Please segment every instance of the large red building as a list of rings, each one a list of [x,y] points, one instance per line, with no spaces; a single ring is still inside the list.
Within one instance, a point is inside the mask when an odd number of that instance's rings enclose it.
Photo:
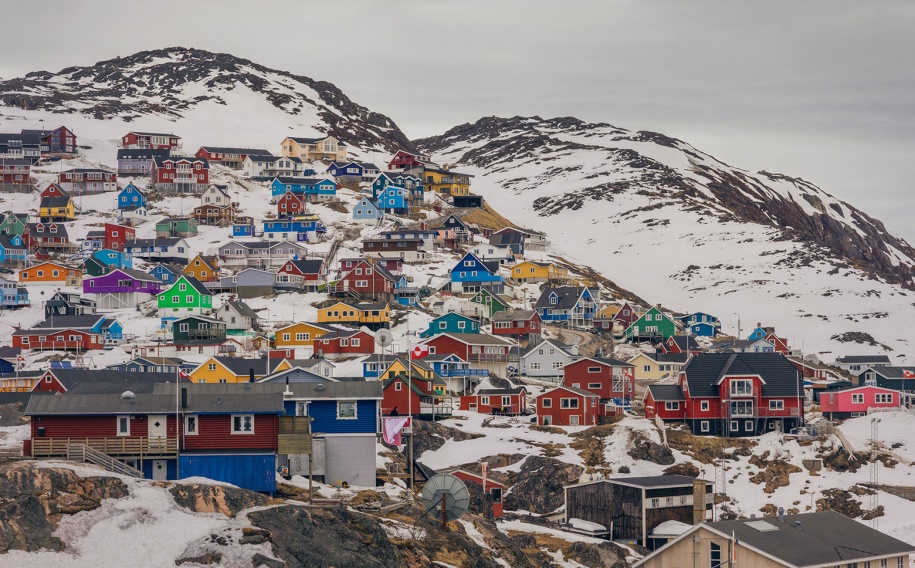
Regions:
[[[873,385],[868,385],[844,390],[824,392],[820,394],[820,405],[823,416],[832,419],[844,419],[859,416],[865,416],[870,409],[892,409],[899,408],[901,404],[899,391],[880,387]]]
[[[537,396],[537,424],[542,426],[546,425],[567,426],[587,426],[596,425],[600,414],[599,396],[584,390],[566,386],[560,386]]]
[[[295,194],[288,190],[277,202],[277,214],[279,218],[283,218],[295,216],[306,212],[306,200],[305,196]]]
[[[597,395],[605,402],[614,398],[632,399],[635,392],[634,366],[622,361],[606,358],[584,358],[566,365],[563,369],[563,384],[570,387],[579,388]]]
[[[646,406],[654,406],[650,418],[656,414],[667,420],[686,420],[695,435],[710,435],[735,437],[760,435],[770,431],[789,431],[803,422],[803,381],[801,373],[790,360],[778,353],[703,353],[695,356],[681,369],[677,384],[679,394],[671,389],[659,389],[654,384],[646,396]]]
[[[460,409],[485,414],[508,414],[512,415],[525,414],[527,410],[527,390],[523,387],[500,389],[481,389],[477,393],[460,396]]]
[[[506,377],[513,342],[496,336],[479,333],[446,333],[438,334],[421,342],[428,345],[430,354],[445,355],[452,354],[469,363],[471,368],[487,370],[499,376]]]
[[[0,159],[0,191],[24,189],[30,185],[30,175],[31,161],[26,159],[19,159],[7,158],[5,159]]]
[[[103,334],[84,330],[62,329],[31,329],[29,330],[19,330],[13,333],[12,340],[12,346],[24,349],[39,350],[67,350],[80,351],[100,349],[105,348],[105,338]]]
[[[397,279],[390,271],[376,263],[370,263],[367,259],[362,259],[350,270],[339,279],[335,286],[335,293],[340,294],[356,294],[360,297],[378,300],[393,300],[393,293]]]
[[[514,338],[527,339],[534,335],[540,336],[542,332],[542,321],[540,316],[536,310],[524,310],[510,311],[504,310],[496,313],[491,317],[492,325],[492,334],[499,336],[509,336]]]
[[[151,161],[150,174],[150,179],[157,190],[174,193],[201,193],[209,187],[209,164],[206,159],[190,157],[161,157],[157,156]]]
[[[388,165],[388,170],[398,170],[405,169],[422,168],[425,164],[430,162],[430,157],[427,155],[410,153],[402,150],[397,152]]]
[[[175,150],[181,148],[181,138],[177,135],[165,133],[137,132],[130,132],[122,137],[121,147],[125,149],[154,149],[158,150],[162,149]]]
[[[451,399],[442,395],[445,387],[444,381],[436,375],[430,378],[419,376],[414,372],[412,379],[412,389],[408,385],[408,377],[402,375],[384,379],[383,388],[382,415],[388,416],[396,409],[398,416],[408,416],[412,410],[412,416],[432,415],[434,413],[440,416],[451,413],[450,403]]]

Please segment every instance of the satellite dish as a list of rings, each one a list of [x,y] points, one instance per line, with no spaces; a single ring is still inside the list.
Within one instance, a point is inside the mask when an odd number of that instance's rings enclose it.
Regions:
[[[468,509],[470,502],[470,494],[464,482],[452,474],[437,474],[426,482],[422,492],[422,505],[430,515],[443,520],[443,526],[446,521],[452,521],[458,518]]]
[[[393,336],[391,331],[387,329],[381,329],[376,333],[375,340],[377,344],[383,348],[390,346],[393,342]]]

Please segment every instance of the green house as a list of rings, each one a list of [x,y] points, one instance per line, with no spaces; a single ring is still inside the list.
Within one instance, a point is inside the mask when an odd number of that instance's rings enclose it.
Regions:
[[[15,235],[21,236],[25,230],[29,218],[28,214],[18,213],[10,213],[5,216],[0,224],[0,234]]]
[[[644,341],[662,341],[674,335],[677,327],[673,319],[662,313],[657,307],[653,307],[644,314],[627,328],[626,333],[626,340],[639,342]]]
[[[198,234],[198,223],[195,219],[188,217],[180,217],[178,218],[167,218],[156,223],[156,234],[157,238],[170,237],[190,237]]]
[[[97,277],[106,274],[111,271],[112,267],[106,265],[94,257],[90,257],[85,259],[81,265],[84,277],[86,276]]]
[[[491,318],[495,313],[509,309],[509,305],[496,294],[485,288],[483,288],[469,301],[486,307],[486,310],[483,316]]]
[[[212,294],[198,279],[185,275],[181,275],[172,286],[157,296],[157,303],[160,317],[162,321],[163,328],[172,321],[186,316],[201,315],[205,312],[212,309]]]
[[[171,321],[172,337],[175,344],[192,342],[201,343],[208,343],[224,341],[226,338],[226,324],[219,320],[213,318],[201,316],[187,316]]]
[[[480,333],[480,323],[476,320],[453,312],[442,315],[430,322],[428,329],[420,334],[420,338],[428,338],[443,333]]]

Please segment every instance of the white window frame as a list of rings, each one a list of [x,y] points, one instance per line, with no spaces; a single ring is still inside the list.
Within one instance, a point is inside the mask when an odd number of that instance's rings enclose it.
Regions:
[[[255,423],[253,414],[233,414],[231,417],[231,434],[236,435],[253,435],[255,432]],[[245,420],[246,418],[250,419],[250,430],[245,430]],[[237,420],[239,428],[236,428],[236,424]]]
[[[184,435],[198,435],[199,427],[199,417],[196,415],[191,414],[185,415],[184,428]],[[191,428],[190,424],[193,424],[193,428]]]
[[[130,423],[131,417],[128,415],[117,415],[117,437],[125,437],[130,436]],[[126,425],[126,430],[121,428]]]
[[[339,420],[354,420],[358,419],[358,406],[357,401],[353,400],[341,400],[337,402],[337,407],[336,418]],[[341,415],[341,405],[345,404],[352,404],[353,411],[351,416],[345,416]]]

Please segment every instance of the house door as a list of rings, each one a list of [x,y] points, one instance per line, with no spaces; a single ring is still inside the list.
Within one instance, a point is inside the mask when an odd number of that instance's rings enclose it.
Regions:
[[[552,425],[552,417],[548,415],[546,415],[542,417],[542,425],[547,426]]]
[[[165,449],[167,434],[167,421],[165,415],[148,415],[148,432],[150,451],[156,451],[161,449]]]
[[[167,460],[152,460],[152,480],[159,480],[163,481],[167,479]]]
[[[575,415],[571,416],[570,417],[570,423],[569,421],[570,426],[578,426],[579,424],[579,416]]]

